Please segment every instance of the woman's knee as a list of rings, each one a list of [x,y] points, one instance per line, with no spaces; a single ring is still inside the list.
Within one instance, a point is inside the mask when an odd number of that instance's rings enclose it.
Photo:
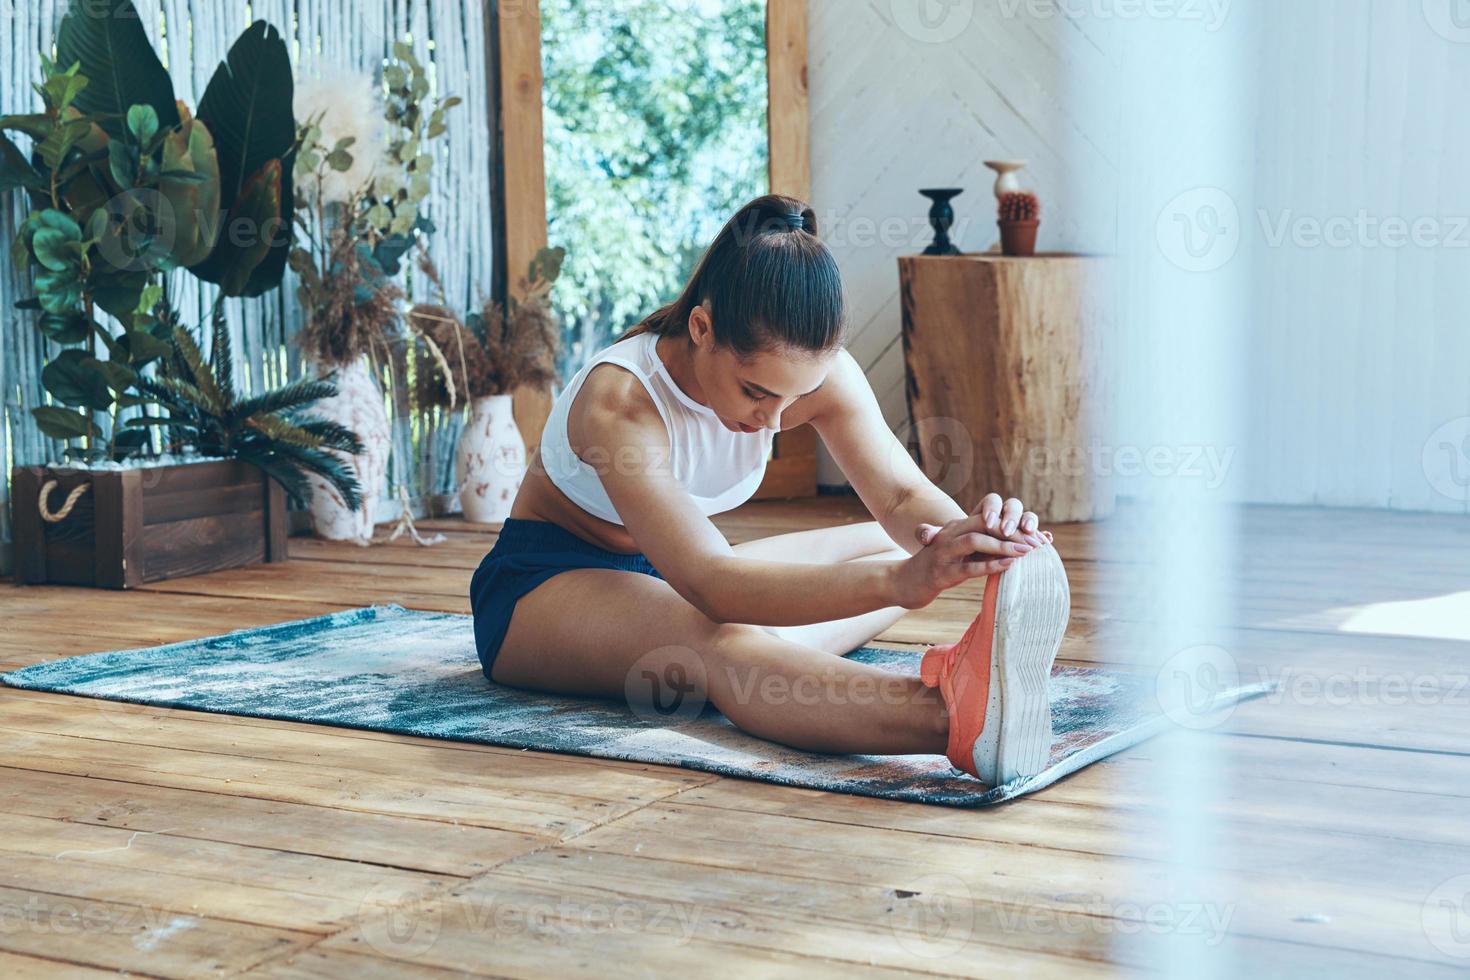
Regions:
[[[733,658],[750,656],[752,649],[763,642],[768,643],[774,635],[771,631],[772,627],[738,623],[712,623],[706,642],[708,659],[712,662],[727,661]]]

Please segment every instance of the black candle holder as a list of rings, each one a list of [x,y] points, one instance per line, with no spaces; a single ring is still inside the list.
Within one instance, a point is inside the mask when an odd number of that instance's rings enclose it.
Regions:
[[[962,188],[920,189],[921,194],[931,199],[932,204],[928,214],[929,220],[936,234],[933,242],[921,253],[927,255],[959,255],[960,251],[949,238],[949,230],[954,220],[954,212],[949,200],[963,192]]]

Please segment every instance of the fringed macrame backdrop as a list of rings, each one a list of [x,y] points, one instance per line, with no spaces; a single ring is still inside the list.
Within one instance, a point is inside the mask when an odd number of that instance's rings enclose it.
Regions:
[[[193,107],[234,40],[254,18],[271,22],[288,41],[298,80],[340,66],[372,71],[378,68],[396,40],[410,35],[418,58],[429,69],[436,94],[457,94],[465,101],[448,113],[449,132],[439,141],[429,197],[423,209],[437,227],[429,242],[451,302],[468,307],[491,289],[492,264],[490,91],[486,77],[486,5],[480,0],[254,0],[249,5],[235,0],[134,0],[146,29],[174,82],[175,95]],[[5,325],[0,337],[0,456],[5,472],[0,487],[0,574],[13,569],[9,476],[11,466],[58,461],[64,445],[41,435],[32,422],[30,408],[47,403],[39,376],[46,359],[60,349],[41,338],[29,312],[14,310],[14,302],[30,294],[29,283],[17,277],[6,253],[26,207],[22,195],[0,195],[0,312]],[[395,365],[396,391],[391,409],[394,455],[377,521],[391,520],[399,514],[398,487],[404,487],[419,512],[445,509],[453,494],[453,450],[462,421],[461,412],[419,411],[412,405],[405,364]],[[242,389],[251,393],[298,378],[306,372],[296,346],[288,341],[303,323],[290,270],[280,290],[258,299],[226,301],[236,357],[235,372]],[[40,111],[40,102],[31,87],[41,76],[40,52],[50,52],[66,0],[38,0],[11,5],[0,51],[0,112]],[[179,271],[170,290],[186,322],[198,325],[214,300],[214,288]],[[411,299],[429,299],[428,284],[410,274],[407,285]]]

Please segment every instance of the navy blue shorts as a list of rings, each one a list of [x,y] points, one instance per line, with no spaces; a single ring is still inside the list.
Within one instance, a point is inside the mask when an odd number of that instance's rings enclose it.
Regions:
[[[560,572],[578,568],[604,568],[644,573],[657,578],[663,578],[642,553],[625,554],[607,550],[584,540],[556,524],[539,520],[509,518],[504,521],[498,539],[474,572],[470,585],[470,596],[477,653],[485,676],[489,680],[494,660],[505,636],[516,601],[542,583]]]

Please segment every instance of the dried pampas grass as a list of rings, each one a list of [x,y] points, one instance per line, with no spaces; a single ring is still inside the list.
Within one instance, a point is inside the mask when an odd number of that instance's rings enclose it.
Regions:
[[[380,167],[386,172],[393,170],[393,161],[387,160],[388,146],[384,133],[384,112],[374,79],[370,74],[333,65],[326,67],[318,77],[307,77],[298,81],[294,89],[293,112],[298,121],[317,119],[322,145],[329,150],[345,137],[354,140],[346,151],[352,158],[351,166],[342,171],[322,166],[320,174],[297,168],[295,176],[299,192],[314,200],[319,192],[321,204],[346,203],[367,189]]]
[[[498,303],[485,300],[473,328],[444,304],[441,288],[439,304],[416,304],[407,314],[408,327],[424,341],[416,360],[416,393],[418,405],[449,407],[491,395],[508,393],[521,386],[548,388],[556,379],[555,357],[560,344],[560,328],[544,291],[531,290],[526,300],[514,305],[510,317]],[[419,267],[437,285],[438,273],[426,255],[421,253]]]

